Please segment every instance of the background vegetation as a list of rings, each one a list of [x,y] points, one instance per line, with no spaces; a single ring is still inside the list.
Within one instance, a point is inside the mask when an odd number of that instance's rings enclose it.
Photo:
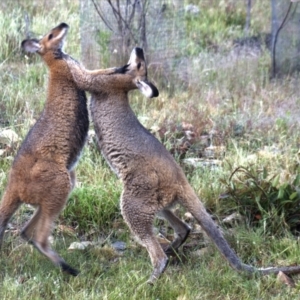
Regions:
[[[231,245],[245,262],[259,266],[299,264],[300,252],[298,242],[299,220],[299,79],[297,74],[270,81],[270,54],[267,46],[260,37],[251,45],[243,43],[245,10],[242,1],[190,1],[200,9],[200,15],[186,15],[185,23],[190,41],[182,50],[188,66],[173,78],[150,65],[149,76],[160,89],[160,98],[147,101],[137,93],[131,93],[131,103],[141,122],[161,140],[184,168],[193,187],[224,231]],[[81,275],[73,279],[64,275],[34,249],[20,240],[18,232],[34,210],[25,204],[15,215],[6,234],[0,258],[0,295],[2,299],[226,299],[299,299],[299,278],[295,276],[295,288],[279,283],[275,276],[248,278],[232,270],[189,216],[176,207],[178,214],[188,220],[194,232],[177,259],[173,259],[167,270],[153,288],[145,284],[152,268],[146,251],[134,242],[120,214],[118,203],[122,187],[99,154],[92,136],[77,167],[77,184],[53,234],[55,247],[68,262],[81,270]],[[80,26],[79,3],[71,0],[43,1],[2,1],[0,5],[0,147],[0,195],[4,190],[11,162],[22,140],[43,109],[46,94],[47,70],[39,57],[26,55],[20,51],[20,43],[27,36],[39,37],[64,20],[70,25],[65,51],[80,61]],[[270,2],[266,0],[253,2],[251,35],[261,37],[270,31]],[[171,233],[164,221],[158,220],[155,228],[169,238]],[[83,250],[68,250],[71,243],[89,241],[91,245]],[[19,139],[5,138],[2,132],[9,129],[16,133]],[[228,226],[225,218],[238,214]],[[198,163],[197,167],[187,164],[188,160]],[[124,246],[116,248],[116,242]]]

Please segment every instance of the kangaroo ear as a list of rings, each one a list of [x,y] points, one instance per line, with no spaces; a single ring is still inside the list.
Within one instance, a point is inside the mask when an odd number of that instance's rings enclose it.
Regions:
[[[141,92],[144,95],[148,98],[150,98],[157,97],[159,94],[158,90],[151,82],[145,81],[138,81],[137,83],[137,87]]]
[[[41,47],[40,45],[36,39],[33,39],[29,40],[23,40],[21,44],[22,49],[27,52],[34,53],[38,51],[38,49],[39,51]]]

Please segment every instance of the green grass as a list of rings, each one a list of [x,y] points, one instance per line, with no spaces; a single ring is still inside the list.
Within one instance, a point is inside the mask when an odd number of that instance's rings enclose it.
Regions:
[[[297,239],[285,226],[279,237],[266,228],[267,221],[253,225],[243,203],[255,204],[254,197],[259,195],[259,190],[247,185],[249,179],[237,176],[230,180],[232,173],[241,166],[250,171],[254,178],[264,187],[269,199],[282,193],[289,198],[299,187],[295,180],[299,170],[299,75],[270,81],[270,55],[265,48],[259,56],[239,56],[229,51],[232,39],[243,36],[244,1],[190,1],[199,6],[202,18],[194,16],[185,20],[190,40],[183,52],[187,56],[189,68],[182,70],[188,74],[188,82],[181,80],[169,83],[149,68],[149,77],[154,79],[160,90],[160,98],[145,99],[136,92],[131,92],[131,104],[142,123],[159,137],[158,130],[163,128],[167,132],[162,140],[169,149],[179,135],[175,128],[179,128],[183,122],[192,123],[197,138],[211,130],[215,132],[214,144],[225,146],[226,152],[218,168],[185,169],[189,182],[222,227],[222,219],[232,212],[239,211],[246,219],[238,226],[224,227],[226,238],[244,262],[258,266],[299,264],[300,251]],[[32,209],[25,205],[17,212],[11,222],[13,229],[8,230],[0,254],[0,299],[174,299],[178,300],[207,299],[298,299],[299,289],[299,277],[295,276],[296,288],[292,289],[277,281],[275,276],[249,278],[233,271],[210,243],[200,235],[194,234],[186,241],[189,246],[180,251],[181,260],[171,263],[166,271],[152,288],[145,283],[152,271],[147,251],[134,242],[120,213],[119,202],[122,186],[97,151],[94,141],[90,141],[84,150],[77,167],[77,182],[64,211],[57,220],[53,247],[73,266],[81,270],[80,276],[72,278],[64,274],[42,255],[21,240],[14,230],[19,230],[32,213]],[[24,17],[26,11],[31,21],[30,31],[33,36],[39,37],[63,20],[71,25],[65,51],[80,60],[79,9],[77,0],[44,1],[42,5],[34,5],[29,1],[5,1],[0,3],[0,42],[2,46],[0,50],[0,130],[8,128],[12,129],[23,139],[42,111],[46,95],[47,69],[38,57],[26,55],[20,51],[20,42],[26,37]],[[270,25],[265,13],[270,14],[269,1],[256,1],[253,7],[252,34],[266,33]],[[17,145],[0,158],[0,195],[4,191],[11,162],[17,150]],[[71,243],[89,240],[98,244],[84,250],[67,250]],[[118,255],[109,247],[116,241],[124,241],[127,247],[123,254]],[[268,208],[268,202],[264,203],[264,212],[268,218],[278,207]],[[234,199],[220,198],[228,189],[235,195]],[[200,256],[198,250],[207,246],[208,252]],[[160,221],[155,224],[156,228],[163,228],[167,225]],[[222,51],[210,51],[212,45],[218,45]],[[179,216],[184,217],[184,210],[178,210]],[[267,177],[262,176],[262,170],[266,170]],[[272,186],[276,177],[279,181]],[[65,232],[69,227],[71,234]],[[297,212],[295,205],[292,210]]]
[[[1,293],[2,299],[26,299],[30,297],[34,299],[67,299],[71,297],[76,299],[211,299],[296,299],[300,288],[290,289],[276,282],[276,276],[248,278],[233,271],[213,248],[210,253],[200,257],[193,255],[193,251],[186,252],[187,257],[177,264],[171,264],[155,286],[151,287],[145,283],[151,271],[151,267],[146,252],[138,247],[131,247],[121,256],[111,260],[107,259],[107,255],[99,250],[93,249],[68,253],[65,249],[69,241],[61,240],[55,244],[59,252],[71,264],[81,270],[81,274],[75,278],[62,274],[59,270],[54,268],[51,263],[27,245],[5,247],[1,252],[9,258],[1,261]],[[266,240],[254,233],[241,231],[237,236],[238,250],[247,253],[253,262],[265,265],[281,262],[282,264],[293,263],[298,259],[299,251],[296,242],[292,243],[290,239],[283,239],[277,246],[272,240]],[[18,262],[22,258],[22,265]]]

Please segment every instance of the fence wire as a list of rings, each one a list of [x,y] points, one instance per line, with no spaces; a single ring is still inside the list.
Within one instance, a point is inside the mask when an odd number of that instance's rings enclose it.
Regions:
[[[80,0],[81,30],[81,36],[82,58],[86,66],[91,68],[100,67],[106,67],[123,63],[124,58],[128,56],[133,47],[138,46],[144,46],[139,38],[127,45],[126,49],[122,49],[121,36],[115,16],[108,2],[103,0],[88,1],[84,0]],[[146,10],[146,37],[147,41],[146,54],[147,60],[153,61],[154,55],[156,63],[167,60],[170,61],[174,58],[180,56],[180,49],[179,45],[185,42],[186,35],[184,25],[184,6],[180,0],[167,1],[157,0],[143,1],[148,3]],[[132,23],[133,33],[138,37],[138,21],[140,12],[136,8],[135,17]],[[124,0],[121,5],[120,11],[125,15],[126,10],[132,1]],[[101,18],[99,14],[105,17],[105,22]]]

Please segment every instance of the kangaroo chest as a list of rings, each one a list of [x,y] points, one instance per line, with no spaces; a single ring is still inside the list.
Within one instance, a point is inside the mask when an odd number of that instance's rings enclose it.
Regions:
[[[36,153],[37,158],[41,157],[44,159],[52,160],[65,165],[67,169],[71,170],[75,165],[80,155],[86,140],[89,124],[87,107],[85,93],[79,90],[75,92],[73,89],[73,93],[66,93],[59,97],[58,101],[48,100],[53,102],[52,104],[46,103],[43,113],[29,132],[24,141],[18,153],[20,155],[25,155],[29,153]]]
[[[123,178],[130,172],[132,172],[143,158],[143,152],[142,150],[147,142],[143,135],[145,134],[141,131],[145,130],[134,115],[130,107],[125,105],[115,106],[110,103],[104,103],[92,97],[91,104],[91,113],[94,126],[97,137],[97,141],[99,149],[111,168],[117,175],[119,178]]]
[[[87,101],[86,96],[84,92],[78,89],[77,94],[77,100],[76,107],[74,112],[75,116],[73,124],[71,124],[70,131],[69,152],[67,166],[68,164],[68,169],[72,169],[78,160],[81,153],[83,147],[86,141],[89,125],[88,113],[87,106]]]

